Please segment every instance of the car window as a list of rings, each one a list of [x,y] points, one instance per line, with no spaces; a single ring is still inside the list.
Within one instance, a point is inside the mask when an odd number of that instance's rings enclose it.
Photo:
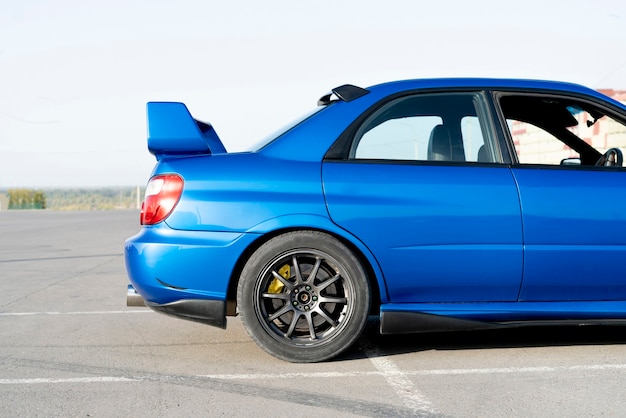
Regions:
[[[349,156],[354,159],[402,160],[425,161],[474,162],[498,162],[492,141],[485,140],[486,129],[479,116],[479,95],[474,93],[447,93],[443,94],[423,94],[400,98],[387,103],[367,118],[357,131]]]
[[[389,119],[374,127],[363,134],[355,151],[355,158],[376,159],[394,159],[401,160],[408,159],[412,160],[427,159],[427,152],[429,136],[434,127],[443,123],[440,116],[410,116],[401,118]]]
[[[611,148],[619,148],[626,153],[626,126],[607,115],[597,115],[597,118],[584,109],[577,106],[571,106],[567,109],[574,115],[578,122],[576,126],[569,128],[576,136],[584,139],[597,150],[602,154]]]
[[[551,134],[540,128],[527,122],[511,119],[507,119],[507,123],[513,140],[518,160],[521,164],[538,164],[559,165],[563,161],[569,159],[580,159],[580,155],[574,150]]]
[[[490,162],[493,160],[486,152],[485,142],[480,124],[479,118],[476,116],[466,116],[461,119],[461,129],[465,154],[468,161],[485,162]]]
[[[575,99],[537,95],[508,95],[500,98],[500,104],[518,160],[520,164],[563,165],[583,165],[592,166],[597,165],[604,153],[611,149],[617,149],[626,154],[626,126],[615,118],[608,112],[597,107]]]

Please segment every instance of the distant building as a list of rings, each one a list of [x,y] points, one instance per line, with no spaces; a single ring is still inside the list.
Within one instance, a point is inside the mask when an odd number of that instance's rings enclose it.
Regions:
[[[598,89],[598,93],[599,92],[616,100],[622,103],[626,103],[626,90],[603,89]]]

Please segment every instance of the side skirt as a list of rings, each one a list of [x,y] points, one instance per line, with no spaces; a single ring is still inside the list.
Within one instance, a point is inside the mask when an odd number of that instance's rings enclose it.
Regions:
[[[416,312],[401,312],[394,311],[390,312],[382,312],[380,316],[380,334],[402,334],[426,332],[434,332],[457,331],[523,327],[564,325],[575,326],[590,326],[607,325],[626,326],[626,319],[581,319],[543,320],[510,321],[496,322],[484,322]]]
[[[465,330],[475,330],[497,328],[501,325],[490,323],[460,319],[444,316],[428,314],[416,312],[398,312],[396,311],[388,312],[383,311],[380,315],[380,334],[401,334],[423,332],[458,331]]]

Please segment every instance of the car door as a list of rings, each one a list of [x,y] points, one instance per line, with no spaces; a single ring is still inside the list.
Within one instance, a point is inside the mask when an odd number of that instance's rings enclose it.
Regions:
[[[626,171],[620,166],[600,166],[595,164],[603,153],[613,147],[626,151],[626,126],[618,120],[619,115],[582,98],[543,94],[534,95],[507,93],[498,95],[498,99],[516,155],[512,170],[518,186],[522,208],[524,243],[524,276],[520,296],[520,301],[583,301],[626,300],[626,274],[620,262],[626,258]]]
[[[482,92],[413,94],[394,99],[380,106],[346,133],[349,143],[346,155],[325,159],[322,172],[327,207],[332,220],[362,241],[374,254],[383,272],[390,301],[400,303],[431,302],[517,301],[522,275],[522,239],[520,206],[515,182],[508,166],[503,164],[499,144],[485,122],[486,109]]]

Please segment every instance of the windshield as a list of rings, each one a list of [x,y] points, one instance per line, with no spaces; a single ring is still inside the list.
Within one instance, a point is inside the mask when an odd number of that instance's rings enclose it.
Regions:
[[[317,107],[292,121],[264,138],[251,146],[248,150],[253,152],[261,149],[269,144],[278,138],[298,125],[306,120],[326,107],[326,106],[322,107]]]

